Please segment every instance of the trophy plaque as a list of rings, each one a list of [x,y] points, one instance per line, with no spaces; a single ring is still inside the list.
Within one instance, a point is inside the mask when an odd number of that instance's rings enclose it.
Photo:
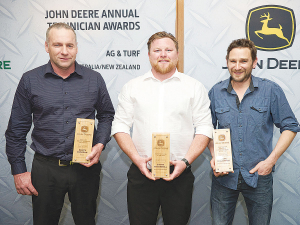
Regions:
[[[214,132],[214,148],[215,164],[216,172],[233,172],[232,153],[231,144],[230,129],[215,129]]]
[[[153,177],[160,178],[168,178],[170,174],[170,133],[153,133],[152,136],[152,173]]]
[[[92,119],[85,119],[77,118],[76,123],[75,136],[74,140],[73,157],[72,162],[77,163],[89,163],[89,160],[86,160],[87,155],[91,153],[92,146],[93,142],[94,124],[94,120]]]

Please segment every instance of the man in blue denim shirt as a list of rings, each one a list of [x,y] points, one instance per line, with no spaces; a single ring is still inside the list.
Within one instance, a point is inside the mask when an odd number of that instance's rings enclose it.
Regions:
[[[239,39],[232,42],[228,47],[226,59],[229,72],[231,76],[229,79],[218,83],[210,90],[209,95],[211,102],[212,123],[216,129],[230,128],[231,137],[234,173],[224,172],[218,174],[215,170],[215,163],[213,142],[209,142],[209,148],[212,156],[211,165],[214,174],[212,179],[211,198],[211,206],[212,210],[213,224],[217,225],[224,224],[232,224],[237,200],[240,192],[241,192],[245,200],[248,212],[249,224],[256,225],[265,225],[270,223],[273,199],[273,182],[272,173],[275,163],[291,143],[295,136],[300,130],[299,124],[296,119],[282,90],[277,84],[269,80],[251,76],[252,69],[257,65],[257,51],[253,42],[246,39]],[[274,149],[272,148],[273,128],[273,124],[280,129],[281,135]]]

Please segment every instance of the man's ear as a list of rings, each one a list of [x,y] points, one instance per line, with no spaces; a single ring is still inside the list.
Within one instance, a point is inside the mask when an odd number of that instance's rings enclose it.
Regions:
[[[49,50],[47,41],[45,41],[45,49],[48,54],[49,52]]]
[[[253,63],[253,67],[252,65],[253,70],[257,65],[258,60],[257,56],[254,62]]]

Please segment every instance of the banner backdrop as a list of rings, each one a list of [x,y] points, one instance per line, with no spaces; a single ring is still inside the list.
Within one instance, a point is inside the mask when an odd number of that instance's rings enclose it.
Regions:
[[[147,40],[155,32],[164,30],[175,34],[176,1],[172,0],[100,0],[79,0],[75,1],[67,0],[6,0],[0,2],[0,111],[1,115],[0,128],[0,225],[32,224],[32,210],[31,197],[17,194],[5,152],[5,133],[16,88],[23,73],[48,62],[49,57],[44,48],[46,29],[54,22],[66,22],[74,28],[77,34],[79,50],[77,57],[78,62],[101,73],[104,78],[115,108],[118,103],[117,97],[122,86],[128,81],[147,72],[150,68],[147,52]],[[285,1],[275,0],[271,1],[263,0],[240,1],[236,0],[203,0],[199,1],[185,0],[185,73],[203,83],[208,90],[216,83],[229,77],[226,67],[225,55],[227,47],[233,39],[248,37],[258,45],[258,66],[252,73],[256,76],[266,78],[276,82],[282,87],[297,118],[300,118],[300,98],[299,79],[300,58],[298,30],[297,22],[300,17],[300,2],[295,0]],[[127,171],[131,162],[118,146],[113,138],[101,156],[102,168],[100,190],[98,200],[97,223],[106,225],[129,224],[126,199]],[[299,137],[296,137],[292,144],[278,161],[274,175],[274,199],[271,225],[294,224],[299,224],[300,192],[299,178],[300,170]],[[192,165],[195,178],[192,211],[189,225],[211,225],[209,197],[211,183],[210,154],[207,149]],[[233,225],[247,224],[247,214],[244,200],[239,198]],[[70,203],[66,197],[60,221],[62,225],[74,224],[70,210]],[[26,155],[26,162],[29,172],[34,153],[30,148],[31,139],[29,133]],[[274,132],[274,147],[280,134],[277,128]],[[160,213],[157,224],[163,224]]]

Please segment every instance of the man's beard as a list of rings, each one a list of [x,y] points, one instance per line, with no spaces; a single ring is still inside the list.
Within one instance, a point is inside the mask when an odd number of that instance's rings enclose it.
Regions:
[[[155,63],[151,63],[152,68],[157,72],[161,74],[166,74],[170,72],[175,68],[176,68],[177,63],[176,61],[176,65],[173,61],[169,61],[169,65],[166,67],[160,66],[157,60]]]
[[[251,77],[252,70],[248,71],[245,71],[245,76],[241,78],[243,79],[235,79],[234,76],[231,76],[231,80],[233,80],[235,82],[243,82],[247,80]]]

